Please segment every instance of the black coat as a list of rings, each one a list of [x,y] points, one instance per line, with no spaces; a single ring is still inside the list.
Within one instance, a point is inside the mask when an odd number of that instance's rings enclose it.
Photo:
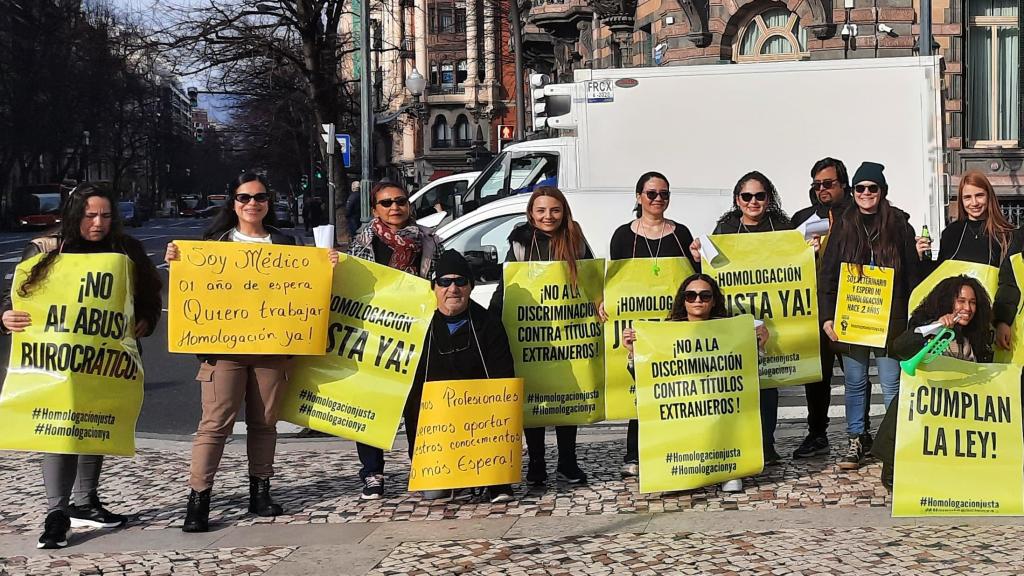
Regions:
[[[158,273],[141,242],[135,238],[125,235],[119,247],[114,247],[105,242],[89,243],[82,247],[82,253],[123,253],[134,262],[134,276],[133,280],[134,292],[134,312],[136,321],[146,320],[149,329],[144,336],[152,334],[161,316],[162,310],[161,290],[162,282]],[[22,255],[22,262],[42,252],[37,243],[31,242],[25,246]],[[5,290],[0,308],[0,314],[12,309],[11,286]],[[58,234],[45,238],[55,246],[59,246],[61,239]],[[0,320],[0,330],[7,331]]]
[[[509,235],[510,248],[506,256],[506,262],[550,261],[551,251],[551,238],[545,233],[535,228],[530,223],[524,223],[515,227]],[[504,286],[502,273],[497,287],[492,296],[489,306],[489,310],[500,318],[503,310]],[[594,259],[593,254],[584,238],[583,245],[578,248],[579,259]],[[517,252],[522,253],[522,258],[517,257]]]
[[[790,221],[784,217],[767,215],[756,225],[752,226],[743,225],[739,216],[734,213],[729,213],[720,219],[712,234],[720,235],[744,233],[768,232],[790,230],[795,229]]]

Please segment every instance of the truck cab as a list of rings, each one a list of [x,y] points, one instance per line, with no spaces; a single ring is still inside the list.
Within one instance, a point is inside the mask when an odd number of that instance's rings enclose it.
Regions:
[[[522,194],[527,196],[540,186],[555,186],[564,190],[577,188],[576,165],[576,137],[562,137],[522,142],[508,146],[493,159],[466,191],[456,209],[457,215],[466,214],[484,205],[502,198]]]

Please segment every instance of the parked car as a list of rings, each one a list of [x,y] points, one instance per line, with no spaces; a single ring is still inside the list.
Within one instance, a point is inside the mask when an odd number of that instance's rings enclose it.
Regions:
[[[289,228],[294,227],[295,224],[289,204],[284,201],[279,201],[274,203],[274,212],[278,227],[287,227]]]
[[[181,217],[195,217],[201,200],[199,196],[193,195],[184,195],[179,198],[178,207],[178,215]]]
[[[125,226],[137,227],[141,226],[141,218],[135,202],[131,201],[122,201],[118,203],[118,209],[120,213],[122,221]]]
[[[195,216],[198,218],[207,218],[215,216],[222,208],[220,204],[215,204],[206,207],[195,212]]]

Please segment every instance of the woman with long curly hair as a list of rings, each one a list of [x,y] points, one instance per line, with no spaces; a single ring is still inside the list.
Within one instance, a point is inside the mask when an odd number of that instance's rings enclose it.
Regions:
[[[126,255],[133,263],[134,338],[151,335],[161,315],[161,279],[141,242],[123,232],[117,201],[111,191],[89,184],[81,184],[70,193],[64,205],[60,230],[32,240],[23,251],[22,261],[43,253],[42,258],[33,266],[26,281],[19,287],[19,296],[26,297],[47,280],[49,273],[61,254],[85,254],[118,253]],[[69,454],[44,454],[42,458],[43,481],[47,496],[48,514],[37,547],[47,549],[67,547],[70,528],[83,526],[105,528],[119,527],[126,522],[125,516],[109,512],[102,504],[97,493],[104,456]],[[24,331],[35,320],[26,312],[13,309],[9,292],[3,299],[0,327],[4,333]]]
[[[991,362],[993,358],[991,323],[993,313],[991,303],[986,291],[976,279],[962,275],[944,279],[936,285],[911,315],[907,329],[893,341],[891,352],[894,357],[901,360],[912,358],[926,346],[939,332],[938,328],[925,334],[919,333],[918,328],[939,325],[953,331],[954,339],[942,355],[968,361],[986,363]],[[893,401],[888,407],[871,452],[883,462],[881,478],[884,485],[891,490],[893,478],[893,462],[898,403]]]
[[[674,322],[695,322],[729,317],[725,304],[725,298],[717,282],[706,274],[697,273],[690,276],[683,281],[676,293],[672,308],[667,320]],[[633,356],[636,333],[634,329],[630,328],[623,331],[623,344],[629,351],[629,373],[634,374]],[[723,483],[722,490],[728,492],[741,492],[742,488],[742,479],[734,479]],[[759,347],[763,348],[769,337],[768,329],[762,324],[755,329]]]

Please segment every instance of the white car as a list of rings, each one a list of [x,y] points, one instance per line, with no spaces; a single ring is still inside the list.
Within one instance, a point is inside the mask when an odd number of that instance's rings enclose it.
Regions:
[[[418,224],[430,228],[435,228],[447,219],[452,212],[456,197],[461,197],[472,182],[479,176],[480,172],[466,172],[440,178],[429,183],[411,196],[412,212]]]
[[[446,249],[455,249],[465,256],[473,269],[475,285],[472,298],[486,308],[496,287],[509,249],[508,235],[515,226],[526,221],[526,208],[531,194],[517,194],[487,204],[437,229],[436,233]],[[633,219],[636,200],[635,189],[595,189],[564,191],[574,218],[579,224],[591,250],[597,258],[608,258],[610,239],[616,228]],[[693,191],[674,189],[667,217],[686,225],[694,236],[711,233],[719,216],[729,208],[732,201],[731,190],[709,190]]]

